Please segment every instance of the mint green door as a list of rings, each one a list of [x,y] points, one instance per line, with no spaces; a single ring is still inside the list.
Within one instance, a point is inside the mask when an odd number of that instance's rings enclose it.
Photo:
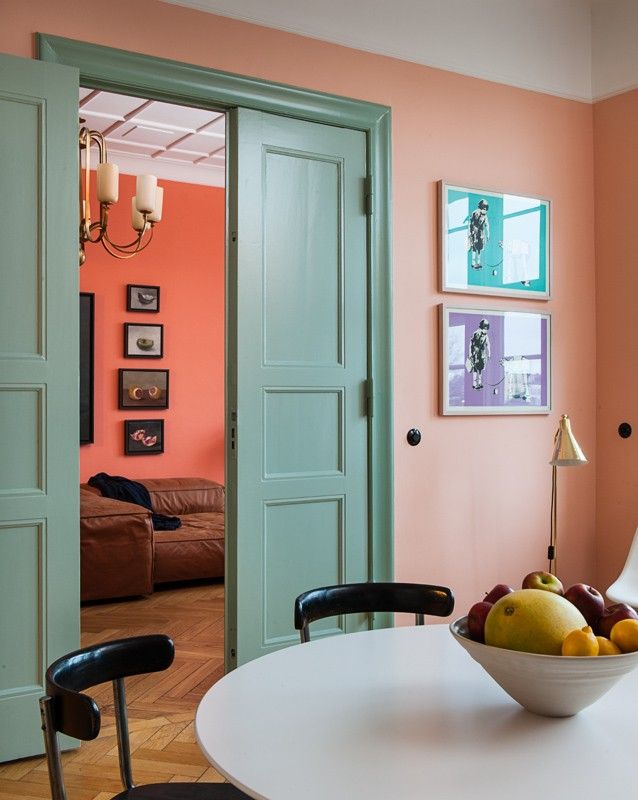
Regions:
[[[228,502],[227,663],[230,667],[299,641],[293,626],[293,599],[306,588],[369,579],[368,503],[367,334],[367,296],[366,135],[362,132],[241,109],[231,113],[229,143],[229,363],[237,366],[228,381]],[[368,618],[351,616],[315,623],[313,637],[368,627]]]
[[[72,68],[0,55],[0,532],[0,762],[43,752],[38,705],[47,663],[79,644],[78,359],[77,155],[78,70]]]

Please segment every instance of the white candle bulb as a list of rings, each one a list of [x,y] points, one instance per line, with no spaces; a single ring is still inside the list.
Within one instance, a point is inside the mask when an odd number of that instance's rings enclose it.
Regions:
[[[145,225],[143,214],[139,212],[137,206],[136,201],[137,197],[133,197],[131,201],[132,213],[131,221],[133,229],[139,232],[144,229]]]
[[[141,175],[137,177],[136,188],[136,201],[137,211],[144,213],[153,213],[155,206],[155,200],[157,185],[157,178],[152,175]]]
[[[156,190],[155,205],[154,211],[147,217],[148,221],[153,223],[160,222],[162,217],[163,197],[164,189],[158,186]]]
[[[97,197],[99,202],[104,203],[117,203],[119,195],[119,170],[117,165],[109,163],[100,163],[96,169],[96,175]]]

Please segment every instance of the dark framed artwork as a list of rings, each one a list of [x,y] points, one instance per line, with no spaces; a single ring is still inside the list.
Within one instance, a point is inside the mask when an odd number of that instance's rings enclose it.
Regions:
[[[158,370],[142,369],[136,370],[118,369],[118,408],[123,409],[167,409],[169,405],[169,370]]]
[[[548,414],[551,410],[551,315],[546,313],[462,307],[450,307],[442,305],[440,309],[441,339],[441,414],[446,415],[530,414]]]
[[[160,287],[147,285],[127,284],[127,311],[144,312],[157,313],[160,309]]]
[[[79,366],[80,376],[79,380],[80,392],[80,444],[88,444],[94,442],[94,293],[80,293],[79,300]]]
[[[164,419],[156,419],[152,420],[124,420],[124,451],[125,455],[138,455],[159,454],[164,452]]]
[[[159,324],[155,325],[142,325],[138,324],[124,323],[124,357],[133,358],[163,358],[163,325]]]

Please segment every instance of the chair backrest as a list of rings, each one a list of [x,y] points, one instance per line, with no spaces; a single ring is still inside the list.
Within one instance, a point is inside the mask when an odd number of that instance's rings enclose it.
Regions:
[[[174,644],[168,636],[158,634],[110,641],[77,650],[58,659],[47,669],[45,683],[47,693],[40,701],[43,731],[53,800],[65,800],[66,796],[62,774],[59,747],[57,736],[58,732],[86,741],[96,738],[100,730],[100,711],[94,700],[82,691],[108,681],[113,681],[115,712],[121,777],[126,788],[133,788],[124,684],[124,677],[161,671],[169,667],[174,660]]]
[[[404,612],[416,614],[416,624],[423,625],[425,615],[448,616],[454,608],[454,596],[449,588],[426,584],[400,583],[379,583],[367,582],[315,588],[304,593],[295,599],[294,620],[295,628],[300,631],[301,642],[309,641],[308,625],[316,620],[331,616],[354,613],[389,612]]]
[[[625,563],[619,576],[606,591],[607,598],[614,602],[622,602],[634,607],[638,608],[638,528],[637,528]]]

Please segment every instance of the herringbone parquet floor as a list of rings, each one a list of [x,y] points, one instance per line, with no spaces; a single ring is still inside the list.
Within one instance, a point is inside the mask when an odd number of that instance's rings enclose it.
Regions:
[[[224,780],[205,760],[195,741],[193,720],[196,706],[207,689],[223,675],[224,586],[218,583],[160,590],[147,598],[87,606],[82,609],[82,646],[114,638],[151,633],[168,633],[176,644],[176,658],[170,669],[161,673],[127,679],[127,697],[135,783],[172,782],[216,782]],[[109,683],[91,692],[102,711],[102,731],[97,739],[63,755],[63,766],[69,800],[108,800],[121,789],[119,774],[111,688]],[[46,763],[41,756],[0,765],[0,800],[41,800],[50,796]]]

